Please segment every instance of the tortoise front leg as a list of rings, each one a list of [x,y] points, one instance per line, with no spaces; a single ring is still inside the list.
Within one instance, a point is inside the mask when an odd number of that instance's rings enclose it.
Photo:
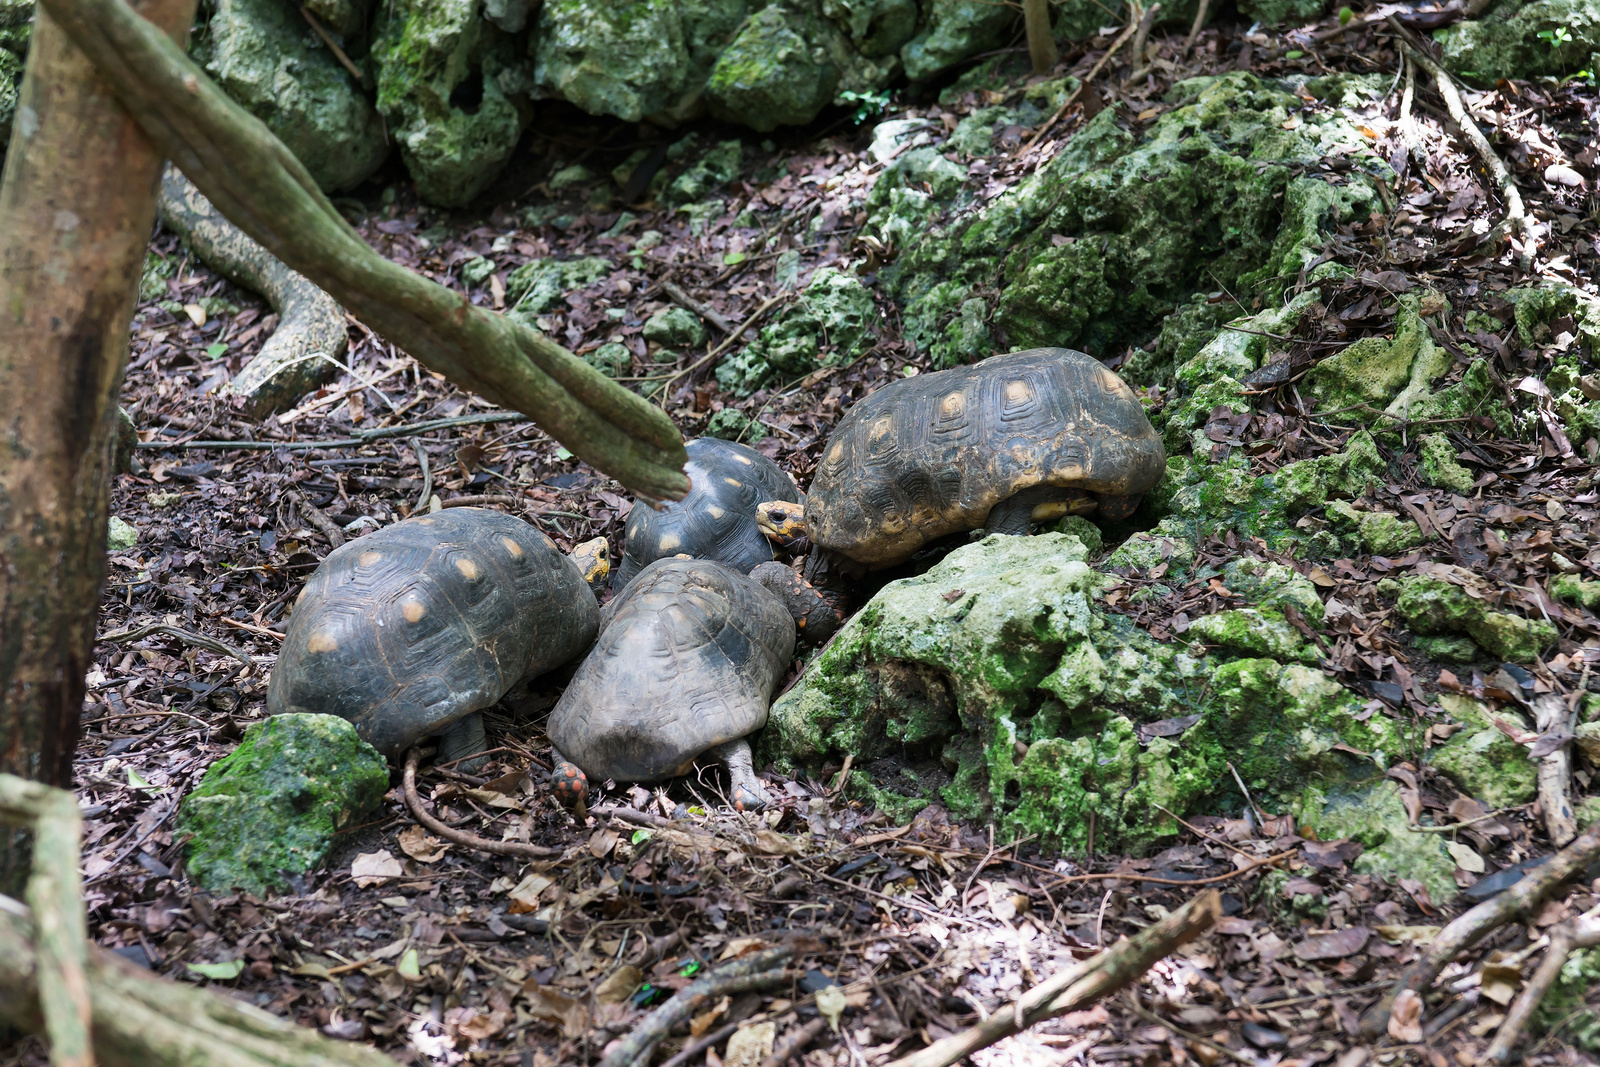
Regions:
[[[569,761],[557,750],[552,748],[553,763],[552,790],[558,801],[565,806],[581,814],[585,811],[588,795],[588,782],[586,774],[578,767]]]
[[[437,764],[455,764],[454,769],[470,774],[482,768],[487,762],[487,756],[471,759],[466,759],[489,748],[482,713],[473,712],[447,727],[440,737]]]
[[[715,747],[710,751],[710,755],[725,762],[731,779],[730,798],[735,808],[741,811],[758,811],[768,806],[772,801],[754,770],[752,753],[747,738],[740,738]]]

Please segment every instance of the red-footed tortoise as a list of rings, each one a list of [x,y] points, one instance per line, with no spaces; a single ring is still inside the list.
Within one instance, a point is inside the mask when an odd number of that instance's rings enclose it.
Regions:
[[[729,798],[742,810],[763,807],[769,800],[754,772],[747,735],[765,725],[773,692],[788,668],[796,641],[797,621],[833,617],[830,608],[788,568],[774,561],[755,566],[748,576],[714,561],[676,558],[653,561],[603,610],[597,644],[575,673],[545,727],[556,751],[555,791],[564,802],[575,805],[586,799],[589,779],[652,782],[684,774],[696,758],[708,753],[726,762],[733,783]]]
[[[1118,376],[1087,354],[1065,349],[1036,349],[992,357],[976,364],[894,381],[854,405],[831,434],[808,494],[804,512],[806,531],[815,549],[834,552],[874,570],[903,562],[925,544],[947,535],[982,528],[991,533],[1026,533],[1029,523],[1080,513],[1110,520],[1126,518],[1165,472],[1164,450],[1136,395]],[[791,510],[768,504],[762,512]],[[778,516],[762,514],[770,525]]]
[[[581,545],[568,558],[550,539],[524,521],[493,510],[462,507],[410,518],[349,542],[326,556],[297,599],[268,687],[268,712],[332,713],[352,721],[360,735],[386,756],[397,757],[422,738],[441,734],[440,761],[456,760],[485,749],[481,710],[496,703],[512,686],[559,666],[586,651],[598,629],[599,611],[592,585],[603,580],[607,567],[603,539]]]
[[[612,575],[611,588],[620,592],[649,562],[682,554],[723,563],[743,574],[774,557],[771,539],[783,543],[804,533],[799,525],[779,518],[776,525],[763,526],[757,519],[757,505],[774,500],[798,505],[806,499],[786,472],[768,457],[744,445],[711,437],[688,441],[686,471],[692,487],[683,499],[665,504],[657,510],[637,501],[627,519],[623,555]]]

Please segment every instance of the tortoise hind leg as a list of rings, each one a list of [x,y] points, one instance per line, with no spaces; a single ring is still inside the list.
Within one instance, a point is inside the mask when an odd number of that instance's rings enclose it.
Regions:
[[[581,815],[585,810],[588,797],[588,781],[585,773],[574,764],[567,760],[558,750],[552,749],[553,764],[552,791],[559,802],[564,806],[572,809]]]
[[[487,762],[487,756],[467,759],[485,751],[489,746],[481,713],[474,712],[451,724],[440,736],[438,755],[435,762],[441,764],[454,764],[456,769],[470,774],[482,768]]]
[[[768,806],[772,801],[754,770],[752,753],[747,738],[740,738],[715,747],[708,754],[725,762],[729,772],[731,783],[729,797],[736,809],[742,811],[758,811]]]

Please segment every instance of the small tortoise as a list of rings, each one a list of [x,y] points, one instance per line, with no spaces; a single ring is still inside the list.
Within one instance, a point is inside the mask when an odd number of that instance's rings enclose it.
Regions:
[[[612,590],[622,590],[647,563],[681,554],[718,561],[743,574],[774,557],[771,539],[784,543],[804,532],[800,526],[780,516],[773,527],[764,527],[756,520],[757,505],[774,500],[799,505],[805,498],[788,475],[772,460],[745,445],[713,438],[700,438],[687,443],[688,462],[685,468],[692,486],[682,500],[665,504],[659,511],[637,502],[628,517],[622,558],[612,577]]]
[[[396,757],[423,737],[442,734],[440,761],[458,760],[485,748],[480,710],[496,703],[513,685],[559,666],[586,651],[597,630],[600,612],[591,585],[605,578],[605,541],[584,543],[569,557],[525,521],[491,510],[462,507],[410,518],[352,541],[330,553],[309,578],[296,603],[268,688],[268,712],[322,712],[350,719],[360,735],[386,756]]]
[[[599,638],[551,713],[546,729],[556,751],[555,791],[564,802],[577,805],[587,798],[588,779],[650,782],[684,774],[696,758],[709,752],[727,764],[732,782],[731,799],[740,810],[763,807],[769,800],[754,772],[747,735],[765,725],[774,689],[788,668],[796,642],[797,620],[833,616],[828,606],[785,565],[770,561],[754,567],[748,576],[715,561],[674,558],[652,562],[602,611]]]
[[[898,380],[852,406],[828,440],[805,506],[805,528],[815,549],[833,551],[873,570],[901,563],[928,542],[947,535],[980,528],[999,533],[1025,533],[1029,523],[1082,513],[1114,521],[1131,515],[1143,494],[1157,484],[1165,469],[1164,450],[1137,397],[1119,377],[1087,354],[1065,349],[1036,349],[988,358],[974,365]]]

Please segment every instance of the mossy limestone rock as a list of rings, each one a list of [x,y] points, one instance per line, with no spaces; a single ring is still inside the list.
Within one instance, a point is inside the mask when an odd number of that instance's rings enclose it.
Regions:
[[[927,80],[976,54],[1003,47],[1010,32],[1015,16],[1011,8],[982,0],[923,0],[922,29],[900,49],[908,79],[914,82]]]
[[[1296,817],[1301,824],[1315,828],[1319,840],[1353,839],[1365,847],[1352,866],[1357,872],[1374,875],[1392,883],[1405,878],[1421,882],[1435,903],[1444,904],[1458,893],[1454,878],[1455,862],[1444,848],[1449,838],[1441,834],[1411,832],[1397,781],[1383,779],[1326,793],[1316,789],[1308,790]]]
[[[1470,496],[1475,479],[1471,472],[1458,461],[1456,447],[1444,433],[1424,434],[1420,439],[1420,464],[1423,482],[1433,487],[1445,489],[1462,496]]]
[[[1315,650],[1306,648],[1302,637],[1280,613],[1252,608],[1242,608],[1223,611],[1195,619],[1187,632],[1195,638],[1239,654],[1270,657],[1279,660],[1295,660],[1303,655],[1315,657]]]
[[[385,14],[371,52],[378,65],[377,102],[422,198],[446,207],[462,207],[484,190],[503,169],[520,137],[526,119],[512,99],[525,91],[527,76],[515,54],[511,37],[483,18],[475,0],[398,0],[380,7]]]
[[[199,784],[181,803],[176,828],[188,836],[188,872],[199,884],[219,893],[238,887],[263,896],[286,885],[284,875],[309,872],[325,859],[336,835],[353,826],[379,803],[388,786],[388,769],[381,755],[359,737],[348,720],[331,715],[285,714],[250,725],[238,749],[209,768]]]
[[[108,517],[107,544],[107,552],[126,552],[133,548],[139,538],[139,530],[132,524],[117,516],[113,515]]]
[[[195,58],[231,98],[264,122],[306,167],[322,189],[332,191],[354,187],[376,171],[388,154],[388,143],[379,115],[357,84],[291,4],[278,0],[216,0],[212,17],[194,47]]]
[[[742,124],[763,133],[782,125],[803,125],[811,121],[833,98],[841,73],[822,44],[811,42],[816,30],[801,13],[780,4],[773,4],[752,15],[715,63],[706,86],[707,105],[713,117]]]
[[[1400,579],[1402,591],[1396,602],[1397,615],[1414,631],[1425,636],[1446,633],[1465,633],[1489,653],[1499,659],[1512,662],[1528,662],[1557,639],[1556,629],[1544,619],[1533,619],[1498,610],[1451,582],[1423,575],[1412,575]]]
[[[853,274],[826,267],[816,271],[799,298],[758,334],[757,340],[732,359],[724,359],[715,370],[719,385],[743,397],[777,376],[796,377],[825,366],[847,362],[871,347],[880,318],[872,292]]]
[[[1564,76],[1589,68],[1592,53],[1600,52],[1600,5],[1593,0],[1536,0],[1530,3],[1502,0],[1482,18],[1461,22],[1434,33],[1442,48],[1444,63],[1451,71],[1489,86],[1502,79],[1533,78],[1543,75]],[[1563,33],[1557,41],[1539,35]]]
[[[708,336],[707,330],[698,317],[684,308],[672,306],[656,311],[645,323],[642,331],[645,339],[665,346],[697,348],[705,344]]]
[[[915,35],[919,16],[917,0],[822,0],[823,12],[845,32],[854,48],[863,56],[875,58],[895,53]]]
[[[1509,707],[1493,712],[1481,702],[1460,694],[1440,692],[1439,706],[1463,726],[1443,745],[1432,750],[1428,758],[1430,764],[1451,779],[1458,788],[1493,808],[1516,807],[1531,801],[1537,793],[1537,768],[1526,747],[1515,742],[1495,723],[1496,717],[1515,729],[1526,731],[1527,723],[1521,714]]]
[[[571,260],[534,259],[509,274],[506,283],[507,301],[511,308],[509,316],[531,324],[536,316],[552,309],[563,302],[567,293],[593,284],[609,275],[615,269],[610,261],[601,257],[584,257]]]

